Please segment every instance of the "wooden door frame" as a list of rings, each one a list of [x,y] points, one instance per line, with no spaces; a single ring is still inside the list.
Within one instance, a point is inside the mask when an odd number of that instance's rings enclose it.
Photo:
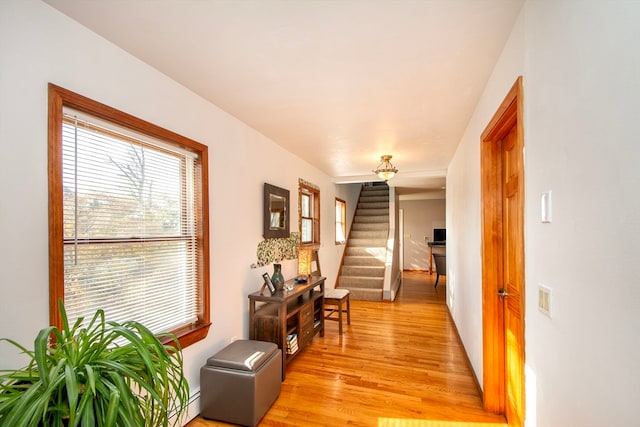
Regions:
[[[506,345],[505,340],[503,303],[497,295],[497,290],[502,287],[503,247],[502,214],[502,140],[511,129],[516,125],[516,137],[520,143],[524,140],[523,120],[523,91],[522,76],[519,76],[484,131],[481,136],[481,199],[482,221],[482,288],[483,316],[483,401],[486,410],[495,413],[504,414],[506,409],[506,386],[505,353]],[[524,297],[524,272],[523,270],[522,294]]]

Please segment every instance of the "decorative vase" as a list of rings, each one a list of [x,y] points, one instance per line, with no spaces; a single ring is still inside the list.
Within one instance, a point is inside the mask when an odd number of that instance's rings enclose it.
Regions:
[[[281,264],[275,263],[274,264],[274,271],[272,276],[271,279],[277,291],[278,290],[282,290],[284,285],[285,280],[282,274],[281,269]]]

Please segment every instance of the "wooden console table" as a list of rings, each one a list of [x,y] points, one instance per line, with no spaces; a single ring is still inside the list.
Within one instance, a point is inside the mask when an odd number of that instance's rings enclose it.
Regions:
[[[282,377],[284,381],[286,366],[294,357],[308,345],[316,334],[324,335],[324,293],[325,277],[311,276],[307,284],[294,284],[294,289],[290,291],[283,290],[271,295],[267,289],[249,294],[249,339],[273,342],[282,350]],[[292,284],[294,280],[289,280],[286,284]]]

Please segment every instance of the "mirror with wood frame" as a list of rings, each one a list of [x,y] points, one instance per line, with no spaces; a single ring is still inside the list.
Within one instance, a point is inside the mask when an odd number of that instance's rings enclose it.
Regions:
[[[263,228],[263,238],[285,238],[290,236],[289,224],[290,220],[289,215],[289,190],[288,190],[265,183],[264,186],[264,205]]]

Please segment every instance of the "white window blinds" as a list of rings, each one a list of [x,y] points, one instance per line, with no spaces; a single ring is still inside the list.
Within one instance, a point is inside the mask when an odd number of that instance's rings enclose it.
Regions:
[[[202,302],[198,284],[198,249],[196,207],[199,196],[195,154],[111,124],[106,125],[96,118],[65,109],[63,125],[64,293],[65,306],[70,322],[82,315],[89,319],[97,309],[104,309],[107,319],[118,321],[137,320],[155,332],[165,332],[196,322]]]
[[[301,202],[301,243],[313,243],[313,229],[312,206],[311,194],[306,193],[302,193],[300,198]]]

